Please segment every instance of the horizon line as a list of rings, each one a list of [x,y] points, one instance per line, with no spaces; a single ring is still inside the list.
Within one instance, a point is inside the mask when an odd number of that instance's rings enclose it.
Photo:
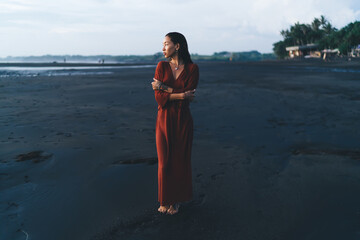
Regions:
[[[10,58],[27,57],[36,57],[55,56],[78,56],[87,57],[106,56],[116,57],[119,56],[151,56],[159,54],[162,54],[162,52],[155,52],[157,53],[149,54],[120,54],[116,55],[110,54],[95,54],[91,55],[73,54],[53,54],[47,53],[49,54],[35,55],[11,55],[0,57],[0,59]],[[190,53],[190,55],[209,56],[211,56],[218,53],[240,53],[257,52],[261,54],[274,54],[274,52],[264,52],[264,53],[257,50],[239,51],[229,51],[223,50],[225,51],[214,52],[211,54]]]

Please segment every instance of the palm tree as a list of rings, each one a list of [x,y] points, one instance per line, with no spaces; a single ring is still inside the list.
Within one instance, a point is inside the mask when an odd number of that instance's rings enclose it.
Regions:
[[[311,24],[312,30],[317,31],[319,31],[320,30],[321,22],[318,18],[314,18],[313,22]]]
[[[291,36],[292,36],[294,41],[294,45],[304,45],[304,39],[305,34],[303,33],[307,32],[304,30],[303,24],[301,24],[298,22],[293,26],[291,26],[290,31]]]
[[[284,38],[286,38],[290,37],[290,33],[289,30],[281,30],[280,33]]]
[[[315,43],[319,44],[319,49],[326,48],[339,48],[342,54],[346,54],[349,49],[354,46],[360,44],[360,22],[351,23],[345,27],[338,31],[325,17],[326,16],[321,15],[320,18],[314,18],[311,24],[301,24],[297,22],[288,29],[284,30],[280,32],[284,39],[274,44],[274,51],[278,57],[282,58],[286,56],[286,52],[285,48],[292,45],[302,45],[310,43]]]
[[[336,28],[333,28],[331,24],[332,23],[327,22],[323,27],[324,33],[327,35],[331,34],[332,32],[336,31]]]
[[[324,17],[326,16],[321,15],[320,18],[320,22],[322,26],[325,26],[328,22],[328,20]]]

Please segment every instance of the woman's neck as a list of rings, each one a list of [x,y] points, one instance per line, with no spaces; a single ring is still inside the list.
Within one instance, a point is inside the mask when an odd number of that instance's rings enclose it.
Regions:
[[[177,66],[184,64],[182,63],[184,62],[177,57],[179,56],[175,56],[173,57],[172,57],[170,61]]]

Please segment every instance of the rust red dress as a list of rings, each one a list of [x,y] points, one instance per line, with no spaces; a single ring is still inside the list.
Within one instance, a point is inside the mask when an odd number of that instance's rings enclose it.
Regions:
[[[186,100],[169,101],[169,93],[155,89],[155,98],[158,104],[158,111],[156,125],[156,142],[158,158],[158,199],[161,205],[171,205],[177,203],[191,200],[192,196],[191,152],[193,136],[193,122],[189,106],[190,101]],[[174,77],[169,62],[162,61],[158,63],[155,73],[155,78],[174,89],[174,93],[179,93],[195,89],[197,86],[199,78],[199,72],[197,64],[186,64],[183,70],[176,80]]]

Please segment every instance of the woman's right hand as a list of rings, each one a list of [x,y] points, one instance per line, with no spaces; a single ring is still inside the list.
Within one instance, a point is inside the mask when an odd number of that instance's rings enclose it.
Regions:
[[[184,93],[184,99],[191,101],[193,101],[193,100],[195,97],[195,89],[187,91]]]
[[[162,82],[154,78],[153,77],[153,82],[151,83],[153,90],[160,90],[160,89]]]

